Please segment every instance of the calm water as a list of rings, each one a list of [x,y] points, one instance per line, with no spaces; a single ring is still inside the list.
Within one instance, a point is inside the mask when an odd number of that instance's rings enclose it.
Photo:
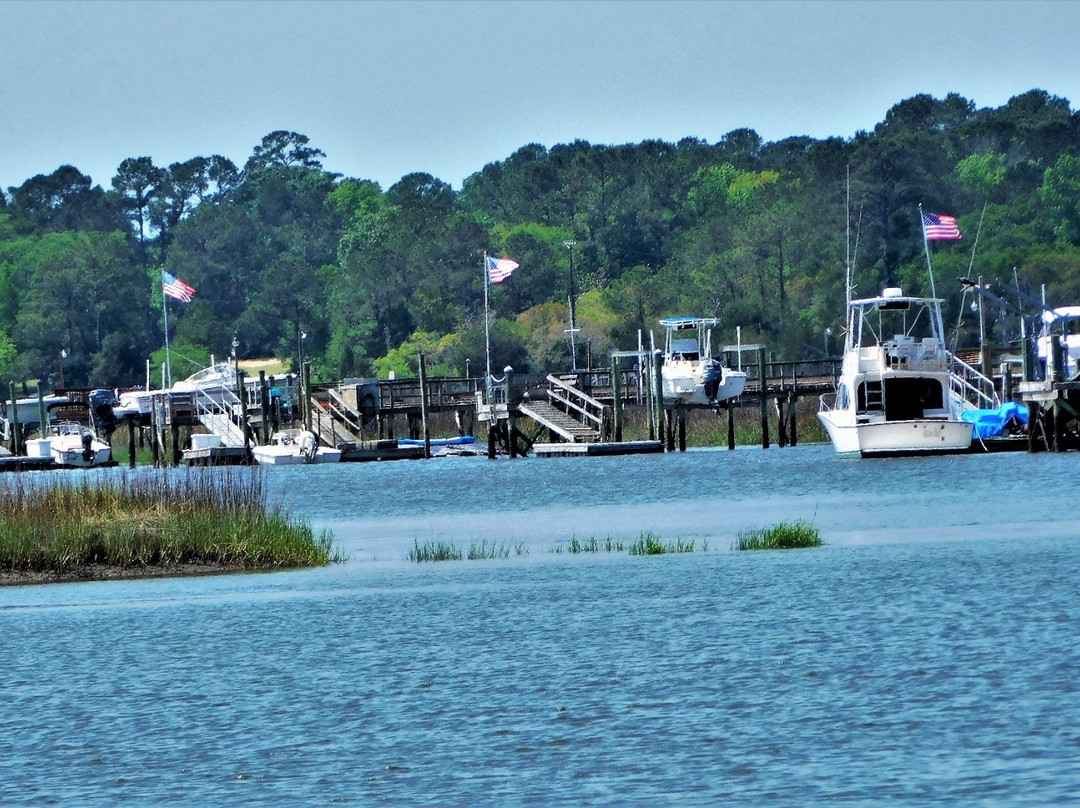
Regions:
[[[840,460],[825,446],[692,452],[681,455],[563,460],[465,459],[267,469],[268,485],[296,514],[333,531],[350,561],[330,568],[292,573],[1,589],[0,806],[13,805],[603,805],[1043,805],[1080,803],[1079,523],[1075,505],[1077,456],[1017,455],[877,461]],[[813,519],[828,546],[803,552],[741,553],[729,549],[737,531],[795,518]],[[574,537],[631,541],[643,531],[696,542],[697,551],[676,556],[572,555],[551,551]],[[501,543],[514,550],[507,560],[416,564],[404,560],[414,542]]]

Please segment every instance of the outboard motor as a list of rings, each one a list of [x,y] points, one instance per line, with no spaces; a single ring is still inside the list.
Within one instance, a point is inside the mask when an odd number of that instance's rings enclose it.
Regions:
[[[318,445],[318,441],[314,434],[308,431],[305,431],[300,434],[299,443],[305,462],[309,463],[314,462],[317,453]]]
[[[84,461],[88,463],[92,462],[94,455],[94,451],[92,447],[93,435],[90,431],[84,431],[81,438],[82,446],[82,457]]]
[[[711,403],[715,403],[723,375],[723,368],[722,363],[711,357],[705,365],[703,377],[703,391]]]
[[[117,420],[113,408],[119,403],[114,391],[106,389],[94,389],[89,394],[89,401],[95,424],[109,434],[116,428]]]

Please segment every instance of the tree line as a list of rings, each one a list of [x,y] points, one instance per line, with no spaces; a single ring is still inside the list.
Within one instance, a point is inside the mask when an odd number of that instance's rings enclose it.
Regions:
[[[149,358],[157,378],[165,344],[161,273],[166,270],[197,289],[193,302],[167,304],[173,367],[183,376],[237,346],[238,356],[311,360],[316,379],[414,373],[417,352],[424,351],[433,374],[480,373],[485,358],[483,253],[512,257],[522,268],[490,291],[492,350],[499,367],[549,371],[605,362],[607,350],[633,348],[663,315],[718,316],[722,333],[766,343],[777,358],[802,359],[837,351],[844,318],[845,262],[851,260],[856,295],[873,295],[888,283],[912,293],[930,292],[918,208],[958,216],[964,240],[932,249],[937,285],[961,344],[972,341],[971,314],[956,278],[968,274],[1013,282],[1057,305],[1080,303],[1080,117],[1064,99],[1033,89],[996,108],[981,108],[959,95],[917,95],[892,106],[881,123],[850,138],[793,137],[767,143],[752,129],[733,130],[715,143],[689,137],[674,143],[526,145],[466,178],[459,191],[428,173],[409,174],[390,187],[325,171],[322,152],[297,132],[275,131],[263,138],[242,167],[217,154],[158,167],[148,156],[124,159],[106,190],[70,164],[10,187],[0,197],[0,379],[42,379],[55,386],[61,362],[68,386],[140,385]],[[1007,315],[995,312],[991,333],[1003,342],[1015,335]],[[566,334],[571,300],[575,305],[577,362]]]

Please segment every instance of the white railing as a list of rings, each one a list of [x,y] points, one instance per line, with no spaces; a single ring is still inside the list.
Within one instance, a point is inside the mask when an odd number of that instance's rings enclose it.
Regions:
[[[951,353],[948,353],[952,392],[969,405],[978,408],[994,408],[1000,406],[1001,402],[993,381],[985,376],[978,370]]]
[[[231,446],[244,446],[245,436],[242,425],[242,421],[245,404],[233,391],[225,387],[213,388],[213,396],[208,390],[196,389],[192,394],[197,417],[214,432],[220,434],[225,444]]]

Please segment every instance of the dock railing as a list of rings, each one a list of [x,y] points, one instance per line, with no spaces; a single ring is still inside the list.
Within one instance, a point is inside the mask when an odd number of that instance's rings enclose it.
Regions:
[[[590,425],[602,436],[607,435],[610,418],[609,408],[574,385],[554,374],[549,374],[546,379],[548,401],[578,420]]]

